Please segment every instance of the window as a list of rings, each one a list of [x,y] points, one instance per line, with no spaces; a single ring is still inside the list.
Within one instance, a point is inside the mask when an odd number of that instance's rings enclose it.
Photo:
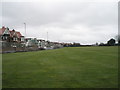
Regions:
[[[5,40],[5,37],[3,35],[3,40]]]
[[[22,36],[21,41],[24,41],[24,38]]]
[[[2,39],[4,40],[3,36]]]
[[[17,37],[16,40],[17,42]]]
[[[14,41],[17,39],[14,37],[13,40]]]
[[[7,41],[7,37],[6,35],[6,39]]]

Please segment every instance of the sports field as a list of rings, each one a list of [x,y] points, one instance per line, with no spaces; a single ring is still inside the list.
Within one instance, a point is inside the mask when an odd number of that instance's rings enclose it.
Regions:
[[[118,87],[118,47],[113,47],[109,46],[111,47],[72,47],[50,50],[39,51],[29,52],[25,52],[13,53],[3,54],[2,58],[3,72],[2,80],[3,88],[114,88]]]

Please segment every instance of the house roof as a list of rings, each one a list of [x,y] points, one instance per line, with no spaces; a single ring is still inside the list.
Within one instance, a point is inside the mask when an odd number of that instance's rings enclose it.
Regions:
[[[19,39],[21,36],[22,36],[20,32],[16,32],[16,33]]]
[[[4,27],[0,28],[0,34],[1,36],[4,32],[6,28],[3,26]]]
[[[15,37],[13,36],[17,37],[16,36],[19,38],[22,37],[22,34],[19,32],[14,31],[16,30],[12,30],[11,32],[10,30],[11,37]]]
[[[8,29],[10,33],[10,37],[15,37],[13,36],[20,38],[21,37],[25,37],[23,36],[22,35],[20,32],[16,32],[13,28],[13,30],[10,30]],[[5,32],[6,28],[3,26],[4,27],[0,28],[0,35],[1,35]]]
[[[16,36],[15,30],[11,30],[13,31],[10,31],[10,35],[11,37]]]

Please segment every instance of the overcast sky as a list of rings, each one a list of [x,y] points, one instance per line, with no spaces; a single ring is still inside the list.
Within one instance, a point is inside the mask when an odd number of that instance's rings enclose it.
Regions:
[[[99,43],[102,42],[106,43],[109,39],[114,38],[118,33],[118,2],[114,0],[108,0],[111,1],[105,0],[104,0],[100,2],[88,0],[83,1],[79,0],[43,0],[39,1],[39,2],[35,0],[35,1],[24,2],[18,1],[20,2],[2,2],[2,15],[0,15],[1,18],[2,16],[2,25],[3,25],[10,28],[11,29],[16,29],[14,30],[19,31],[24,35],[25,35],[24,22],[25,22],[27,26],[27,30],[26,37],[34,37],[43,39],[47,40],[47,31],[48,33],[48,38],[50,41],[69,42],[78,42],[82,44],[93,44],[97,42]]]

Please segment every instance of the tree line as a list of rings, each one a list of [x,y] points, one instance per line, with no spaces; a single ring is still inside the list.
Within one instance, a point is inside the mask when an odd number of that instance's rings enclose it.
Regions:
[[[116,46],[120,45],[120,35],[118,35],[114,38],[116,39],[112,38],[107,41],[107,43],[102,43],[98,44],[98,43],[91,45],[82,45],[79,43],[74,43],[76,42],[72,43],[68,43],[64,44],[64,47],[76,47],[85,46],[83,47],[88,46]]]
[[[100,43],[99,46],[119,46],[120,44],[120,35],[117,35],[114,40],[112,37],[111,39],[107,41],[107,43],[103,44],[105,43]],[[116,44],[116,42],[117,42],[117,43]]]

